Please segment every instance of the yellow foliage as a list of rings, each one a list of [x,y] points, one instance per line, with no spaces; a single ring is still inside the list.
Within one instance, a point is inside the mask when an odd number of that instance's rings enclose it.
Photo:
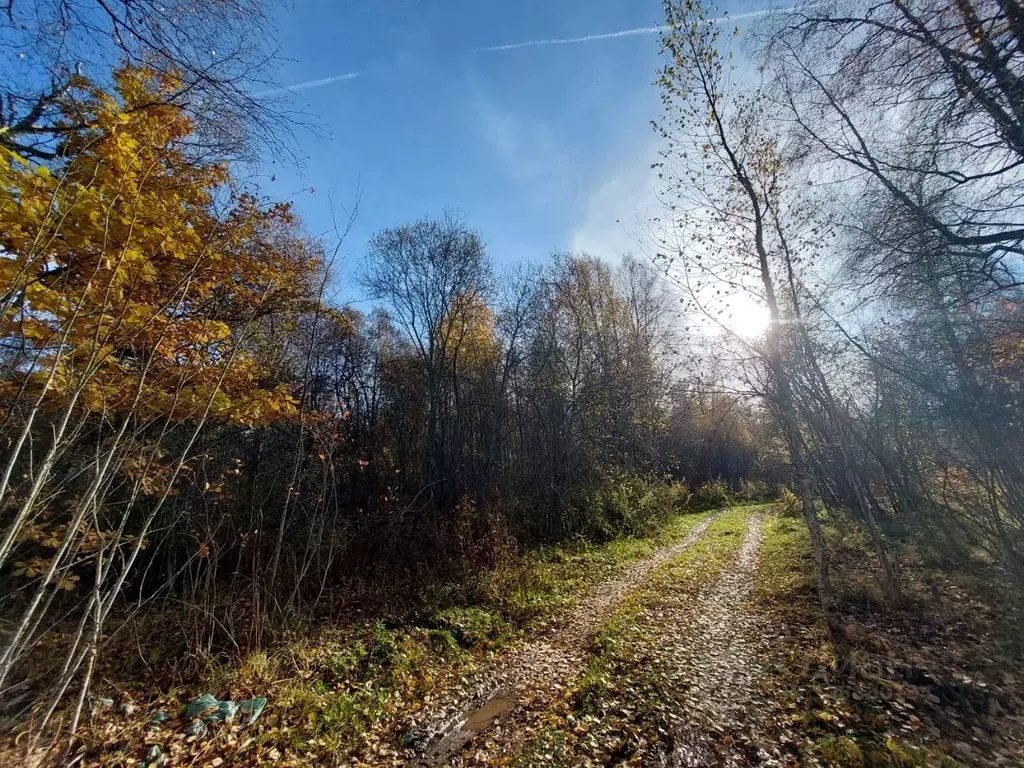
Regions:
[[[476,291],[471,291],[458,297],[442,324],[442,334],[447,334],[448,338],[446,348],[450,357],[457,356],[460,367],[473,370],[479,370],[496,361],[500,354],[500,345],[495,332],[495,315]]]
[[[117,72],[113,94],[81,81],[68,121],[87,126],[66,138],[53,165],[35,165],[5,149],[0,154],[0,334],[26,353],[0,391],[5,397],[43,392],[50,407],[105,414],[132,412],[181,420],[210,416],[252,425],[293,416],[297,406],[287,389],[262,389],[263,372],[246,349],[246,332],[258,318],[305,298],[308,278],[317,265],[294,230],[288,205],[266,205],[234,187],[225,165],[194,159],[188,148],[193,127],[186,113],[165,98],[177,85],[172,77],[147,69],[126,67]]]

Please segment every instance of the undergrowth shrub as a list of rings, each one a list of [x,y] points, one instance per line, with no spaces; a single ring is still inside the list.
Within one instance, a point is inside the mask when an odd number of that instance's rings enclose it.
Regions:
[[[439,628],[447,632],[460,647],[469,648],[495,639],[507,629],[501,616],[494,612],[473,606],[469,607],[452,607],[436,612],[433,617]]]
[[[285,619],[271,622],[254,612],[252,601],[242,592],[216,583],[203,607],[221,630],[211,635],[202,633],[210,617],[187,621],[177,612],[161,616],[146,612],[127,623],[111,648],[111,658],[121,658],[121,669],[158,683],[192,684],[210,676],[210,668],[286,641],[295,633],[340,619],[353,604],[366,613],[398,620],[413,614],[424,617],[431,644],[455,652],[496,641],[509,629],[502,618],[520,623],[545,610],[555,591],[543,568],[529,567],[520,553],[538,544],[575,542],[582,547],[622,537],[641,537],[652,533],[673,516],[688,511],[691,493],[686,486],[650,476],[622,475],[585,488],[570,498],[548,526],[535,526],[537,502],[524,497],[499,505],[462,498],[448,514],[418,514],[405,507],[382,505],[340,519],[332,533],[336,555],[327,579],[300,580],[295,590],[302,604],[285,612]],[[375,626],[356,652],[361,663],[387,667],[394,652],[386,625]],[[136,647],[147,647],[146,662],[129,668]],[[167,625],[157,647],[152,629],[156,621]],[[496,612],[472,609],[449,610],[456,606],[488,606]],[[286,553],[281,570],[292,566]]]
[[[793,518],[798,518],[802,516],[802,505],[799,497],[790,489],[784,487],[779,494],[778,509],[783,516]]]
[[[636,475],[621,475],[600,485],[590,486],[581,490],[574,505],[574,513],[569,519],[575,521],[575,529],[568,532],[570,536],[579,536],[597,541],[606,541],[619,536],[641,536],[649,534],[669,518],[686,510],[690,501],[690,491],[680,483]]]
[[[714,481],[702,483],[694,492],[690,501],[690,510],[700,512],[728,505],[732,499],[727,485],[723,480],[719,479]]]
[[[747,480],[745,479],[740,481],[738,488],[733,495],[738,500],[761,503],[773,501],[779,498],[779,490],[778,486],[770,484],[762,480]]]

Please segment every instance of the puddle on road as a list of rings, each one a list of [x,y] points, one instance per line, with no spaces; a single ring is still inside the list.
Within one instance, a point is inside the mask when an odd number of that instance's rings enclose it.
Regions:
[[[494,720],[505,712],[513,705],[513,701],[508,698],[497,697],[489,700],[469,716],[463,727],[463,731],[474,732],[479,732],[490,726]]]

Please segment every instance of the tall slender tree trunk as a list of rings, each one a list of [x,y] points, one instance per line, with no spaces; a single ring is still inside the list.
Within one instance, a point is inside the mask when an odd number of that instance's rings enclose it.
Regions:
[[[716,178],[728,177],[730,194],[734,190],[744,198],[741,219],[753,225],[753,249],[770,317],[767,359],[771,382],[767,396],[783,423],[805,522],[810,536],[815,561],[819,599],[841,663],[846,664],[848,649],[831,583],[829,555],[815,506],[812,478],[795,406],[790,377],[782,351],[780,310],[766,242],[767,215],[772,209],[765,196],[777,190],[772,185],[767,192],[760,187],[762,177],[779,159],[765,154],[770,141],[751,136],[745,123],[737,125],[723,118],[722,108],[727,101],[723,93],[723,60],[715,46],[718,35],[699,2],[666,3],[670,29],[663,38],[663,47],[674,60],[661,77],[668,104],[679,98],[687,103],[675,116],[675,124],[691,127],[696,121],[703,122],[707,143],[700,151],[701,167],[692,167],[692,179],[706,172],[706,162],[721,163],[720,175],[716,169]],[[755,164],[749,170],[745,159],[753,156]]]
[[[852,460],[848,446],[848,436],[845,420],[840,413],[827,378],[821,369],[814,351],[801,308],[788,239],[778,218],[778,210],[771,210],[770,214],[781,244],[788,285],[799,336],[802,344],[804,357],[820,390],[820,397],[835,433],[845,475],[853,491],[862,515],[867,525],[873,548],[882,571],[882,579],[887,598],[894,604],[902,602],[902,595],[897,577],[889,559],[884,539],[879,528],[867,490]]]
[[[779,326],[777,304],[772,310],[772,327],[769,332],[769,362],[775,387],[773,395],[777,409],[783,421],[790,455],[790,460],[797,483],[803,517],[809,533],[815,561],[818,593],[827,624],[841,662],[845,663],[848,654],[846,639],[835,600],[831,580],[829,554],[815,505],[812,478],[793,400],[792,391],[782,357],[779,336]]]
[[[841,446],[841,450],[844,463],[847,468],[847,474],[862,514],[866,522],[874,551],[882,571],[883,588],[890,603],[897,605],[901,603],[903,598],[898,578],[890,560],[884,538],[878,524],[871,501],[856,472],[850,464],[845,447]]]
[[[812,477],[798,420],[788,371],[783,357],[781,343],[781,316],[767,250],[764,239],[765,225],[763,204],[743,166],[728,145],[724,144],[738,181],[748,196],[754,216],[754,242],[761,279],[770,316],[768,336],[768,361],[773,386],[772,397],[783,421],[793,470],[796,477],[803,515],[810,537],[815,560],[819,598],[841,665],[845,665],[848,659],[848,648],[831,582],[829,554],[815,506]],[[724,141],[726,133],[720,122],[719,129]]]

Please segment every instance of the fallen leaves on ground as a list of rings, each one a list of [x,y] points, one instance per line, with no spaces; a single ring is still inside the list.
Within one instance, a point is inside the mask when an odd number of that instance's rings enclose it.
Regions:
[[[975,590],[923,566],[916,557],[902,558],[901,576],[907,600],[899,609],[883,606],[865,543],[832,539],[834,575],[852,648],[849,669],[838,670],[813,587],[813,563],[805,531],[798,521],[775,517],[768,525],[768,542],[758,584],[758,600],[776,634],[766,657],[765,694],[778,703],[768,736],[787,745],[794,760],[806,765],[909,767],[913,766],[1024,766],[1024,699],[1015,670],[1021,667],[1020,647],[1014,648],[1011,626],[1020,626],[1019,607],[1010,602],[997,607]]]

